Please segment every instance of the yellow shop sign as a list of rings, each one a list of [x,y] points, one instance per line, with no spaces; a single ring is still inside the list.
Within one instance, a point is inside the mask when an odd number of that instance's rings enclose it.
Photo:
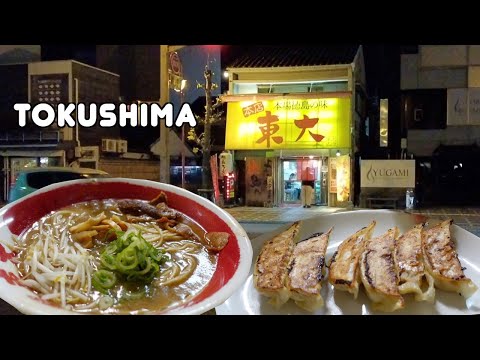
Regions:
[[[351,144],[350,133],[351,120],[350,98],[327,98],[323,99],[288,99],[259,101],[229,102],[227,110],[226,138],[225,149],[308,149],[349,148]]]

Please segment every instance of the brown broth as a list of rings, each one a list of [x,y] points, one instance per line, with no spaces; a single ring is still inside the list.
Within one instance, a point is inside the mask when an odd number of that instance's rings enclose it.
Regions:
[[[114,291],[118,297],[124,299],[107,310],[94,309],[74,310],[78,312],[97,314],[141,314],[158,312],[181,304],[200,292],[208,283],[212,277],[216,267],[218,255],[210,253],[200,242],[193,242],[202,248],[192,255],[197,259],[197,265],[192,275],[184,282],[180,284],[160,287],[155,285],[155,280],[149,285],[143,285],[127,283],[115,286]],[[109,217],[116,215],[126,222],[126,216],[121,213],[116,206],[114,200],[81,202],[60,210],[69,211],[81,214],[74,219],[73,225],[80,223],[103,212]],[[57,212],[53,212],[37,222],[21,236],[20,240],[29,246],[33,244],[37,238],[40,224],[44,227],[53,226],[53,219]],[[193,220],[182,214],[179,222],[190,226],[196,235],[203,238],[206,232],[202,227]],[[87,249],[97,260],[105,244],[100,241],[95,241],[93,249]],[[132,290],[138,294],[142,290],[149,295],[132,298],[126,295]],[[96,299],[102,295],[92,287],[92,298]],[[170,260],[161,267],[161,271],[172,265]],[[182,250],[171,255],[177,258],[181,258]],[[192,240],[181,240],[174,243],[180,244],[187,242],[192,243]],[[25,257],[25,251],[19,254],[20,261]],[[162,249],[169,245],[168,241],[158,248]],[[147,222],[141,225],[148,227]],[[67,232],[71,242],[71,234]],[[22,265],[18,269],[23,272]],[[183,261],[177,261],[181,266]]]

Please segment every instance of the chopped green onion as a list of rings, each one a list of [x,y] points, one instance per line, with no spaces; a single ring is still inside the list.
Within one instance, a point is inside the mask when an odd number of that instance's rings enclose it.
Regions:
[[[114,299],[110,296],[102,296],[99,300],[98,305],[100,310],[104,310],[109,308],[113,306],[114,304]]]
[[[115,273],[105,270],[97,270],[92,276],[92,285],[99,291],[103,293],[106,293],[108,289],[112,288],[116,283],[117,279]]]
[[[150,283],[159,272],[161,266],[168,258],[163,251],[155,248],[141,236],[140,232],[136,233],[130,233],[127,235],[123,232],[117,232],[117,239],[106,246],[100,256],[100,264],[101,268],[95,273],[96,277],[94,286],[101,292],[106,293],[106,289],[112,288],[106,286],[102,281],[106,274],[111,274],[127,281],[132,281],[144,283]]]

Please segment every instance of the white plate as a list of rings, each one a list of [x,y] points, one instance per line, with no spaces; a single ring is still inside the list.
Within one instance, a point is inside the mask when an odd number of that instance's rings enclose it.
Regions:
[[[360,210],[320,216],[312,219],[305,220],[300,232],[300,238],[303,239],[316,232],[324,232],[334,225],[327,252],[327,263],[341,242],[349,236],[368,224],[373,220],[378,221],[373,236],[379,235],[395,225],[403,232],[411,228],[415,224],[426,220],[421,216],[386,210]],[[283,231],[291,225],[286,225],[271,233],[262,235],[252,241],[254,259],[250,273],[244,285],[237,290],[226,302],[216,308],[216,314],[221,315],[304,314],[311,314],[299,308],[291,300],[277,310],[268,303],[268,298],[260,295],[253,286],[253,278],[252,273],[255,260],[264,242]],[[405,296],[406,305],[404,309],[395,312],[392,314],[480,314],[480,290],[467,301],[456,293],[449,293],[436,289],[435,304],[415,302],[410,295]],[[312,313],[329,315],[344,314],[353,315],[384,314],[373,310],[362,286],[356,301],[350,293],[339,291],[334,291],[332,286],[324,280],[322,290],[322,295],[325,301],[325,307]],[[465,274],[480,286],[480,238],[453,224],[452,229],[452,236],[457,245],[457,249],[462,266],[466,267]],[[431,224],[439,220],[428,219]]]

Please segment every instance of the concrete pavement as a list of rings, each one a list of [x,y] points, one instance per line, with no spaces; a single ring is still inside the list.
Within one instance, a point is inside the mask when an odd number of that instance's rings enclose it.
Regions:
[[[455,224],[471,232],[480,237],[480,207],[470,207],[466,208],[450,207],[439,207],[435,208],[431,208],[415,210],[412,212],[424,215],[428,217],[433,218],[444,220],[449,218],[453,219],[454,223]]]
[[[294,207],[275,207],[271,208],[255,207],[240,207],[226,208],[225,210],[231,214],[238,222],[261,223],[280,223],[282,224],[313,217],[323,214],[327,214],[346,210],[342,208],[319,206],[313,206],[310,208],[304,208],[300,206]]]

